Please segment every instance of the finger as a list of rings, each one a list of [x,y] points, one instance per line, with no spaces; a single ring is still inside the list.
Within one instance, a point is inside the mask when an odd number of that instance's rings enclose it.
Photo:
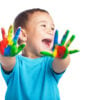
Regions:
[[[8,30],[8,37],[7,35],[8,40],[12,39],[13,33],[13,26],[11,24]]]
[[[66,48],[68,48],[75,38],[75,35],[72,35],[68,42],[66,46]]]
[[[49,52],[43,51],[42,51],[39,53],[45,56],[49,56],[53,57],[53,54]]]
[[[14,56],[18,54],[18,53],[22,51],[25,46],[25,44],[21,44],[18,48],[16,45],[13,45],[11,48],[10,56]]]
[[[0,52],[3,56],[4,54],[4,45],[3,47],[2,42],[0,42]]]
[[[16,44],[18,40],[19,35],[21,31],[21,27],[18,27],[18,28],[13,39],[14,44]]]
[[[61,41],[61,44],[64,45],[69,34],[69,30],[67,30],[63,37]]]
[[[17,54],[23,50],[25,46],[25,44],[21,44],[18,48],[18,50]]]
[[[56,30],[54,38],[54,44],[58,44],[58,30]]]
[[[5,36],[5,29],[3,28],[1,28],[2,37],[3,41],[6,37]]]
[[[10,45],[14,44],[13,43],[12,39],[13,35],[13,26],[11,24],[8,30],[8,36],[7,37],[9,46]]]
[[[10,55],[11,56],[15,56],[15,54],[16,54],[18,50],[16,44],[14,44],[11,46]]]
[[[58,30],[56,30],[54,38],[54,41],[52,50],[54,50],[56,44],[58,44]]]
[[[25,46],[25,44],[21,44],[17,49],[16,47],[17,51],[12,55],[14,56],[21,52],[24,48]]]
[[[78,50],[70,50],[69,53],[70,54],[76,53],[80,51]]]

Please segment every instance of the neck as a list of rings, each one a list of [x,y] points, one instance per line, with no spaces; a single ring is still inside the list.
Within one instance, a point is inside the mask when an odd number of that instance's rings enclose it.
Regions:
[[[22,52],[22,56],[24,56],[30,58],[38,58],[39,56],[31,52],[28,52],[28,51],[24,49]]]

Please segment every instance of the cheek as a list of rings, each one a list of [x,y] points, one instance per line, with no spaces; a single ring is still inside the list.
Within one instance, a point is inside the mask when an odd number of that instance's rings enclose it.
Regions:
[[[38,37],[40,36],[36,36],[33,38],[32,39],[30,42],[32,43],[30,43],[33,48],[39,50],[41,46],[41,42],[42,44],[41,40],[42,39]]]

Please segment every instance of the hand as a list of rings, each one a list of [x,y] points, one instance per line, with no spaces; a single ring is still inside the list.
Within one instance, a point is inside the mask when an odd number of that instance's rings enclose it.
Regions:
[[[54,45],[52,49],[52,50],[51,54],[50,52],[42,51],[39,53],[45,56],[49,56],[57,58],[63,58],[63,59],[67,57],[68,54],[71,54],[79,52],[79,50],[68,50],[68,48],[75,38],[75,35],[72,35],[68,42],[66,44],[66,40],[68,36],[69,32],[69,30],[67,30],[61,41],[61,44],[58,44],[58,32],[56,29],[54,40]]]
[[[25,46],[25,44],[20,44],[22,45],[17,46],[18,38],[21,31],[21,27],[18,27],[17,31],[16,32],[14,38],[13,35],[13,26],[10,26],[8,31],[8,35],[6,38],[5,33],[5,32],[4,28],[1,28],[2,37],[2,41],[0,41],[0,53],[5,56],[13,56],[17,55],[20,51],[22,51]]]

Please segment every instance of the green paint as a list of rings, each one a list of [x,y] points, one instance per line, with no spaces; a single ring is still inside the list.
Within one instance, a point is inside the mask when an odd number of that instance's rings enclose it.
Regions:
[[[53,57],[53,54],[45,51],[42,51],[39,53],[45,56],[49,56]]]
[[[78,50],[70,50],[69,53],[70,54],[76,53],[80,51]]]
[[[9,30],[10,33],[13,33],[13,26],[11,26]]]
[[[79,50],[72,50],[68,51],[68,48],[75,38],[75,35],[72,35],[68,42],[66,46],[66,50],[64,56],[60,59],[65,59],[66,58],[68,54],[73,54],[79,52]],[[57,45],[60,46],[64,46],[64,45],[69,34],[69,30],[67,30],[67,31],[63,37],[61,41],[61,44],[56,44],[57,47]],[[53,55],[54,54],[49,52],[43,51],[42,51],[39,53],[45,56],[49,56],[54,57]],[[57,32],[56,35],[57,33],[57,38],[55,38],[55,44],[58,38],[58,30]],[[53,51],[55,51],[55,46],[54,49]],[[59,48],[58,47],[58,49],[59,49]]]
[[[22,51],[25,46],[25,44],[21,44],[18,48],[16,45],[12,45],[11,47],[10,56],[14,56],[18,54],[18,53]]]
[[[63,37],[61,41],[61,44],[64,45],[69,34],[69,30],[67,30]]]
[[[69,40],[69,41],[66,46],[68,48],[75,38],[75,35],[72,35],[70,39]]]
[[[75,35],[72,35],[72,37],[70,39],[71,43],[75,38]]]

